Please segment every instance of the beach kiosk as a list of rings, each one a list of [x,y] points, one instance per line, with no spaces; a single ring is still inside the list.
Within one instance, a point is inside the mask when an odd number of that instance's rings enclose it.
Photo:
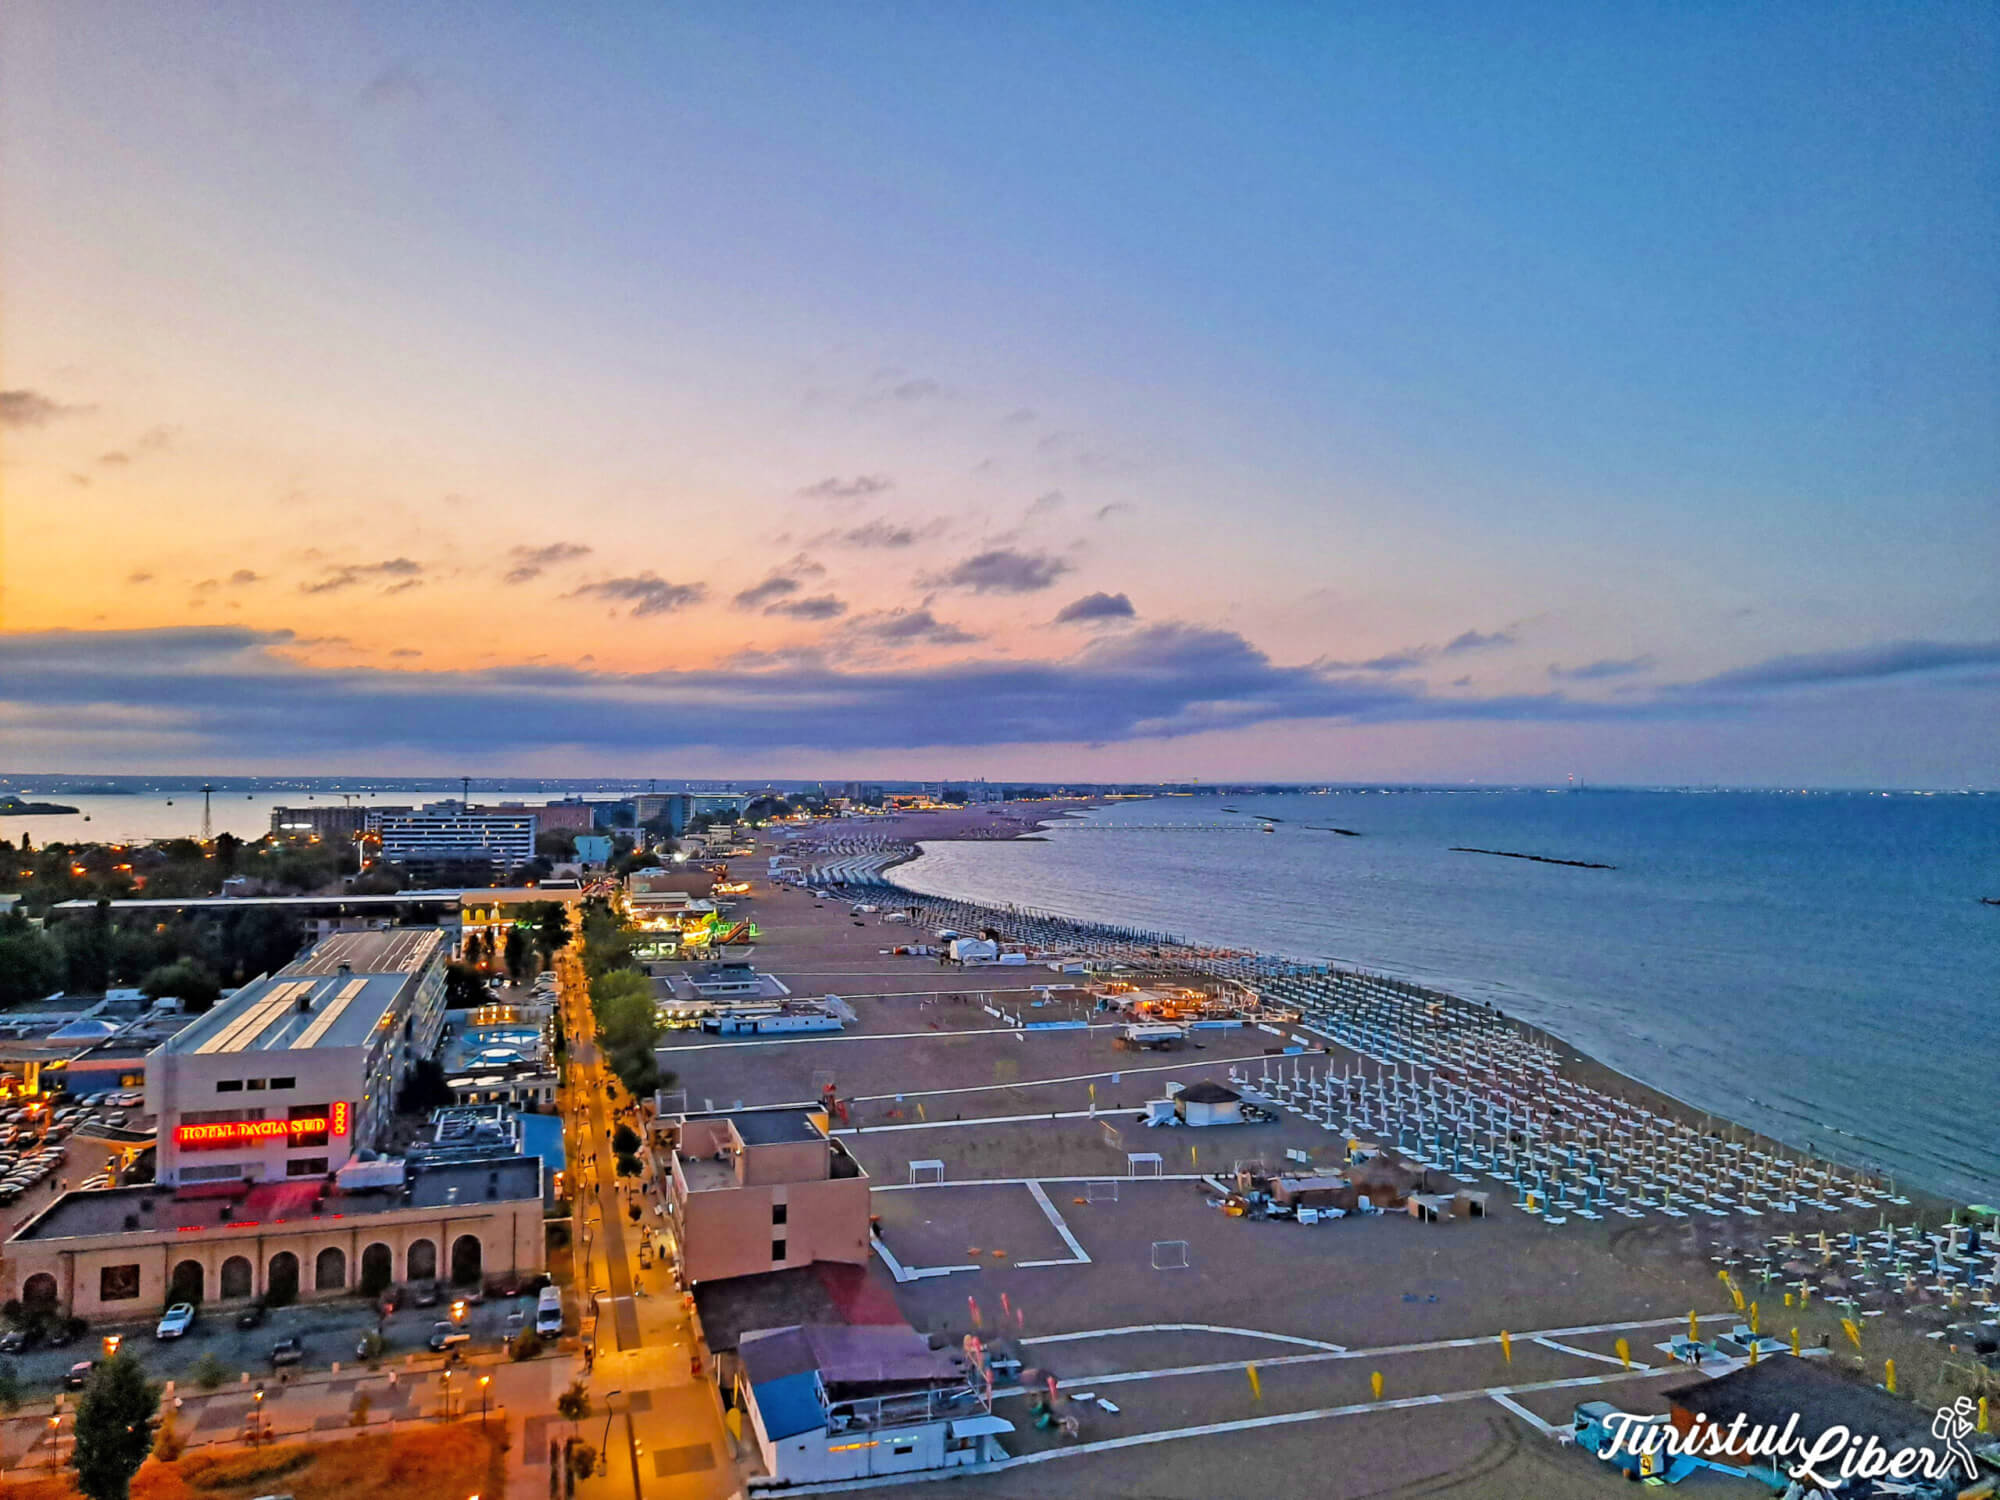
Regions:
[[[1241,1097],[1234,1090],[1204,1079],[1174,1094],[1175,1113],[1184,1125],[1192,1127],[1243,1124]]]

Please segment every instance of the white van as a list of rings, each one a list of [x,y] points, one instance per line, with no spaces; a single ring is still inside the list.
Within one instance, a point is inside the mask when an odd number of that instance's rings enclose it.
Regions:
[[[537,1334],[544,1337],[559,1336],[563,1330],[563,1309],[561,1292],[554,1284],[542,1288],[539,1296],[535,1324]]]

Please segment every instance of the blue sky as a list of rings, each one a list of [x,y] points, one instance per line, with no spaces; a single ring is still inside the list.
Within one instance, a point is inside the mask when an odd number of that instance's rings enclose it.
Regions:
[[[9,336],[0,350],[6,635],[21,684],[0,706],[15,764],[105,769],[446,769],[473,757],[524,769],[1541,779],[2000,784],[2000,103],[2000,22],[1989,7],[1470,7],[1342,15],[1308,6],[429,7],[25,5],[0,18],[0,186]],[[303,724],[288,747],[281,706],[314,695],[361,705],[387,693],[436,715]],[[563,734],[518,728],[547,673],[563,673]]]

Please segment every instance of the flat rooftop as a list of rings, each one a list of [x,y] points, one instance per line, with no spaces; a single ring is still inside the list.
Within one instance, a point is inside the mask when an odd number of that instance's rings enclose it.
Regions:
[[[413,1175],[407,1200],[400,1188],[328,1193],[317,1212],[314,1207],[323,1179],[292,1179],[255,1184],[239,1194],[169,1189],[153,1185],[65,1193],[13,1236],[13,1241],[45,1241],[132,1233],[126,1221],[136,1217],[139,1232],[232,1228],[373,1215],[408,1209],[425,1210],[540,1199],[542,1166],[538,1157],[519,1156],[428,1166]]]
[[[699,1116],[690,1118],[727,1118],[746,1147],[825,1140],[813,1121],[814,1109],[800,1108],[729,1112],[715,1116]]]
[[[374,932],[336,934],[321,942],[309,955],[273,975],[250,984],[184,1028],[165,1044],[169,1052],[181,1055],[220,1054],[354,1047],[365,1043],[398,998],[443,945],[444,936],[438,929],[392,929]]]

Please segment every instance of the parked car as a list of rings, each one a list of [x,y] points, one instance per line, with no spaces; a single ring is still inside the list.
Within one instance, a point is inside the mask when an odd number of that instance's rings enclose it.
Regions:
[[[427,1308],[436,1306],[440,1299],[439,1289],[435,1281],[419,1282],[411,1288],[411,1304],[418,1308]]]
[[[185,1335],[195,1320],[195,1309],[192,1304],[183,1302],[170,1306],[155,1328],[155,1336],[157,1340],[177,1339]]]
[[[460,1327],[448,1321],[439,1321],[434,1324],[428,1341],[429,1348],[434,1352],[443,1352],[450,1348],[469,1343],[471,1335]]]
[[[32,1346],[34,1339],[29,1331],[20,1329],[12,1329],[0,1335],[0,1353],[15,1354],[24,1352]]]
[[[94,1360],[84,1360],[73,1364],[64,1377],[64,1386],[68,1389],[77,1390],[83,1387],[96,1367],[98,1362]]]
[[[251,1306],[238,1315],[235,1326],[242,1331],[259,1327],[265,1320],[266,1310],[262,1303],[258,1303]]]
[[[278,1340],[274,1345],[270,1357],[273,1367],[300,1363],[303,1357],[303,1346],[300,1337],[292,1336]]]

